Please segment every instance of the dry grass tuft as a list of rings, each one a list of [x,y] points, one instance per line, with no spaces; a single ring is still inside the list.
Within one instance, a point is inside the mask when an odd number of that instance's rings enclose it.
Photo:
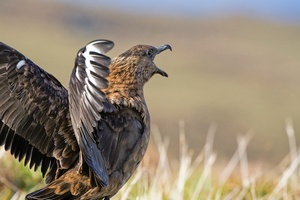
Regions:
[[[161,200],[168,199],[178,200],[187,199],[195,200],[200,199],[260,199],[296,199],[300,197],[299,180],[300,182],[300,170],[299,166],[300,160],[300,155],[296,145],[293,125],[291,120],[287,120],[286,130],[290,145],[289,161],[284,160],[274,169],[262,168],[259,163],[254,166],[248,162],[247,153],[247,146],[252,138],[248,135],[237,137],[237,147],[236,151],[230,160],[225,165],[221,166],[217,161],[217,155],[213,148],[214,137],[216,129],[216,125],[211,125],[207,135],[206,143],[201,153],[195,157],[192,150],[188,148],[188,145],[185,136],[184,122],[179,123],[179,132],[180,142],[179,146],[180,156],[177,162],[169,161],[167,154],[169,139],[162,139],[158,129],[153,129],[153,134],[159,153],[159,163],[155,166],[149,164],[150,160],[145,161],[128,184],[118,193],[116,199],[140,199],[138,200],[155,199]]]
[[[247,146],[251,139],[249,135],[239,136],[237,139],[237,147],[236,151],[228,162],[224,164],[220,164],[217,159],[217,155],[214,149],[214,137],[216,129],[216,125],[212,124],[208,132],[205,144],[201,153],[195,156],[192,149],[189,148],[185,137],[184,121],[179,123],[179,160],[169,160],[167,153],[169,145],[169,138],[162,138],[158,128],[154,126],[152,132],[159,154],[157,165],[152,164],[151,158],[146,157],[137,171],[131,179],[113,199],[118,199],[125,200],[130,199],[145,200],[152,199],[163,200],[167,199],[178,200],[189,199],[193,200],[202,199],[223,199],[227,200],[232,199],[299,199],[300,195],[299,183],[300,179],[300,155],[296,145],[295,134],[292,122],[289,118],[286,124],[286,131],[288,138],[290,151],[286,159],[281,162],[275,168],[263,167],[259,164],[253,164],[248,162],[247,153]],[[16,161],[7,153],[2,148],[0,152],[0,167],[6,171],[0,172],[0,199],[24,199],[25,194],[34,189],[41,187],[42,183],[42,179],[39,173],[34,173]]]

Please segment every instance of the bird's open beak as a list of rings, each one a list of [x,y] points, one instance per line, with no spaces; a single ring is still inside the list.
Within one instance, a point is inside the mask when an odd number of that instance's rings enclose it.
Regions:
[[[158,54],[166,50],[166,49],[170,49],[168,50],[172,51],[172,47],[168,44],[167,44],[157,47],[158,53],[156,54]]]
[[[171,51],[172,51],[172,47],[168,44],[167,44],[157,47],[158,53],[156,54],[158,54],[168,49]],[[164,71],[158,68],[157,69],[156,73],[157,73],[165,77],[168,77],[168,74]]]
[[[168,77],[168,74],[164,71],[158,68],[157,69],[156,73],[157,73],[165,77]]]

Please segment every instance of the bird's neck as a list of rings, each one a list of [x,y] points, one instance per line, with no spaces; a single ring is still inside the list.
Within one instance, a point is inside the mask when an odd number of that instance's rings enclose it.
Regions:
[[[116,70],[111,72],[107,79],[109,83],[107,88],[103,90],[106,96],[106,97],[110,103],[120,105],[126,107],[130,107],[134,108],[140,112],[147,112],[147,110],[144,110],[146,103],[144,98],[143,89],[143,84],[140,84],[135,76],[135,73],[127,70],[120,71]]]

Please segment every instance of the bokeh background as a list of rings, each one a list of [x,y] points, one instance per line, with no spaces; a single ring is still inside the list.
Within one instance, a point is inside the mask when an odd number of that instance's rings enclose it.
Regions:
[[[295,0],[243,0],[217,0],[207,1],[201,0],[171,1],[136,1],[67,0],[45,1],[33,0],[0,0],[0,40],[20,51],[37,64],[56,77],[67,87],[77,50],[92,40],[103,38],[113,40],[116,46],[108,55],[114,57],[136,44],[146,44],[159,45],[167,43],[173,46],[173,52],[165,52],[156,58],[156,64],[170,74],[168,79],[156,75],[146,86],[145,93],[153,124],[158,127],[162,135],[170,139],[170,156],[178,156],[178,144],[179,121],[184,121],[186,135],[190,147],[197,152],[202,151],[209,127],[216,126],[214,148],[219,158],[227,159],[231,157],[237,146],[237,135],[249,134],[252,138],[247,151],[249,160],[255,162],[277,163],[287,155],[289,148],[285,128],[286,118],[292,119],[295,127],[296,135],[296,143],[300,141],[300,2]],[[155,155],[150,146],[149,153]]]

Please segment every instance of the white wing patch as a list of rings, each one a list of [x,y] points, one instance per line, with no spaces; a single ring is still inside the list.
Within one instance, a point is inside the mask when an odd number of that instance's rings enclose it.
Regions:
[[[102,54],[105,52],[103,52],[98,48],[96,48],[94,44],[99,43],[99,41],[94,41],[96,42],[93,42],[87,45],[84,53],[83,54],[84,58],[85,56],[85,63],[88,69],[89,67],[90,69],[93,68],[93,67],[90,62],[90,61],[94,61],[94,60],[91,54],[89,53],[94,52]]]
[[[94,68],[91,63],[91,61],[95,61],[95,60],[91,54],[91,52],[94,52],[102,54],[105,53],[100,50],[100,49],[95,47],[94,45],[95,43],[99,43],[99,41],[95,41],[87,45],[86,48],[85,53],[84,51],[83,55],[85,58],[85,62],[86,68],[85,70],[87,74],[87,78],[94,84],[97,85],[97,80],[96,82],[91,74],[91,71],[95,71],[92,69]]]
[[[17,69],[19,69],[23,67],[26,63],[25,60],[22,60],[18,62],[16,66]]]
[[[77,67],[76,69],[76,73],[75,74],[78,80],[80,80],[80,77],[79,72]]]

